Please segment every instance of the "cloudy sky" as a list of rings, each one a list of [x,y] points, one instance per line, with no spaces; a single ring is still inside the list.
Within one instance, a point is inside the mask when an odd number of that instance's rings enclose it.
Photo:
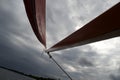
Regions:
[[[37,39],[32,30],[27,17],[26,14],[22,0],[0,0],[0,66],[4,66],[13,69],[29,74],[32,74],[45,77],[61,78],[63,80],[67,80],[67,78],[63,73],[49,58],[45,53],[43,55],[43,47]],[[120,80],[120,37],[119,37],[107,40],[86,45],[78,47],[60,51],[53,52],[52,54],[53,56],[58,62],[71,76],[74,80]],[[119,2],[120,2],[120,0],[47,0],[46,4],[46,11],[47,37],[47,42],[48,48],[76,30],[80,28],[96,17],[101,14],[108,9]]]

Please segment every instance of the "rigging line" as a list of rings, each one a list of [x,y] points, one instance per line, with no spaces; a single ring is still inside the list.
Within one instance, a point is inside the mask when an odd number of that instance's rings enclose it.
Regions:
[[[70,80],[73,80],[69,74],[61,67],[62,66],[58,64],[58,63],[52,56],[49,52],[46,53],[50,56],[48,57],[53,60],[57,65],[67,76]]]

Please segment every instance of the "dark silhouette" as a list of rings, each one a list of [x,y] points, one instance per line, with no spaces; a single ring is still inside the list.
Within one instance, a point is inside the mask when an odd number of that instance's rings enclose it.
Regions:
[[[56,80],[58,79],[46,78],[40,77],[28,74],[26,74],[22,72],[15,70],[11,69],[1,66],[0,67],[0,68],[13,72],[27,77],[37,80]],[[60,79],[59,78],[59,80],[60,80]]]

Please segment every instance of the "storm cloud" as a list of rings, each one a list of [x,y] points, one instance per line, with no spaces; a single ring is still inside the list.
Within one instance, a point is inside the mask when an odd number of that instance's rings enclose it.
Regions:
[[[44,52],[43,54],[43,47],[37,39],[33,32],[28,20],[24,7],[23,1],[21,0],[0,0],[0,66],[4,66],[26,73],[40,76],[47,77],[59,78],[63,80],[67,80],[67,77],[63,73],[49,58]],[[60,51],[51,53],[53,56],[64,69],[70,74],[73,79],[78,80],[117,80],[120,78],[117,71],[119,70],[120,58],[120,48],[119,50],[120,44],[120,38],[118,37],[112,39],[94,43],[78,47]],[[47,42],[48,48],[62,39],[87,23],[111,7],[119,2],[119,0],[87,0],[47,0],[46,4],[46,10],[47,38]]]

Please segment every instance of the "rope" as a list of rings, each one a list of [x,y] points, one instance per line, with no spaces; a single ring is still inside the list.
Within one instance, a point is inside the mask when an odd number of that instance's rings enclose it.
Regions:
[[[46,54],[48,54],[50,59],[52,59],[55,63],[64,73],[65,74],[66,74],[69,79],[72,80],[73,80],[69,74],[60,66],[62,65],[59,65],[57,61],[53,58],[51,54],[49,52]]]

